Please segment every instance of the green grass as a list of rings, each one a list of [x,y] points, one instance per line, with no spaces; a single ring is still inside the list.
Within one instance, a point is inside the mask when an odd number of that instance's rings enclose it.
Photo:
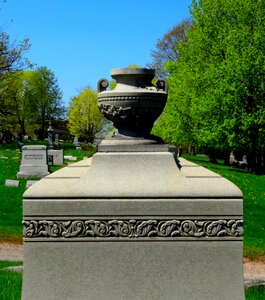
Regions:
[[[220,160],[218,164],[213,164],[209,163],[207,158],[187,155],[183,155],[183,157],[193,162],[203,166],[217,173],[231,181],[240,188],[244,196],[243,206],[244,204],[244,256],[253,260],[265,255],[265,176],[260,176],[250,173],[245,170],[229,166],[224,166]]]
[[[245,296],[246,300],[260,300],[265,299],[265,286],[256,286],[245,290]]]
[[[11,146],[0,147],[0,236],[1,239],[9,239],[11,236],[13,240],[21,241],[22,231],[21,221],[22,219],[22,196],[25,190],[26,180],[20,180],[20,187],[5,187],[5,179],[16,179],[16,174],[19,169],[19,164],[21,155],[17,150],[13,148],[13,145],[9,145]],[[1,157],[7,157],[10,159],[5,159]]]
[[[23,277],[22,273],[20,273],[8,271],[1,270],[3,268],[11,266],[17,266],[23,264],[20,262],[14,262],[0,261],[0,295],[0,299],[7,300],[17,300],[21,299],[22,281],[22,277]]]
[[[19,170],[21,155],[17,149],[17,144],[15,143],[8,145],[0,145],[0,241],[8,241],[22,243],[22,204],[23,194],[26,189],[26,179],[19,179],[20,183],[19,187],[5,187],[5,179],[17,179],[16,175]],[[76,150],[74,144],[66,144],[60,145],[60,148],[64,149],[64,155],[72,155],[77,157],[77,161],[82,160],[84,156],[90,157],[95,153],[96,149],[93,146],[86,150]],[[64,161],[64,165],[58,166],[51,166],[49,171],[53,172],[67,165],[67,161]],[[38,144],[46,144],[46,141],[42,142],[38,141]],[[8,159],[3,158],[8,156]],[[30,143],[34,145],[34,142]]]

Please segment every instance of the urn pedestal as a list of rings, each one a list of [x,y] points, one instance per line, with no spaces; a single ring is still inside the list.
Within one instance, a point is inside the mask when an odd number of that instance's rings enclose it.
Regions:
[[[103,140],[93,158],[73,164],[46,177],[32,186],[25,192],[23,201],[24,257],[23,299],[40,300],[77,299],[100,300],[178,300],[244,300],[242,248],[243,249],[242,193],[235,185],[215,173],[182,159],[176,159],[169,146],[148,138],[150,123],[136,122],[132,125],[117,121],[117,126],[122,135],[109,140]],[[108,91],[101,91],[99,96],[106,100]],[[113,103],[113,112],[117,108],[115,99]],[[99,85],[106,87],[104,79]],[[135,105],[137,112],[140,104]],[[164,85],[160,83],[157,88]]]

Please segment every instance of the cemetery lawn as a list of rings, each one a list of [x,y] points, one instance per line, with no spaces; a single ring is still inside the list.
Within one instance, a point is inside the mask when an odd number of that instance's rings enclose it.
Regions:
[[[19,262],[14,262],[0,261],[0,299],[5,299],[16,300],[21,299],[22,281],[22,273],[13,272],[1,270],[2,269],[11,266],[17,266],[23,264]]]
[[[243,169],[229,166],[224,166],[222,161],[218,161],[218,164],[212,164],[208,162],[208,158],[204,157],[191,156],[184,153],[183,158],[184,158],[209,169],[214,172],[219,174],[232,182],[240,188],[244,196],[243,200],[244,212],[244,257],[247,257],[252,260],[265,257],[265,176],[261,176],[250,173]]]
[[[22,202],[23,194],[26,189],[26,179],[19,179],[20,184],[19,187],[11,187],[5,186],[6,179],[17,180],[16,175],[19,170],[21,155],[17,149],[17,143],[6,145],[0,145],[0,242],[22,243]],[[60,149],[64,149],[64,155],[72,155],[77,157],[77,161],[82,160],[84,156],[91,157],[97,150],[93,147],[89,147],[85,150],[76,150],[72,143],[65,143],[60,145]],[[53,172],[67,165],[67,161],[64,161],[64,165],[60,166],[51,166],[49,171]],[[46,141],[38,141],[30,144],[41,144],[45,145]],[[29,178],[33,180],[36,178]]]

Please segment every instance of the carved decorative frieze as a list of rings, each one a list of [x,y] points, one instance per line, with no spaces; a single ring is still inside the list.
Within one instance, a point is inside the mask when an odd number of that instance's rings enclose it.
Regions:
[[[98,238],[170,238],[174,239],[181,238],[197,238],[238,237],[243,237],[243,220],[229,219],[208,220],[186,219],[182,220],[178,219],[162,220],[149,219],[147,220],[119,220],[115,219],[111,220],[99,220],[87,219],[85,220],[27,220],[23,221],[25,238],[37,238],[41,237],[54,238],[81,238],[83,237]]]

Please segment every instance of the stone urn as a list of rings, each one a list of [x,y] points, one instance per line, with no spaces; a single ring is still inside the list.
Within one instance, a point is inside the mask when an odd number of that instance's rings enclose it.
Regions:
[[[111,70],[111,76],[116,80],[117,84],[114,90],[107,90],[109,83],[105,78],[98,81],[98,104],[99,108],[106,118],[112,121],[120,134],[130,137],[148,137],[155,121],[159,117],[163,110],[167,99],[167,84],[165,80],[157,80],[156,86],[151,83],[155,75],[155,69],[137,68],[116,68]]]

